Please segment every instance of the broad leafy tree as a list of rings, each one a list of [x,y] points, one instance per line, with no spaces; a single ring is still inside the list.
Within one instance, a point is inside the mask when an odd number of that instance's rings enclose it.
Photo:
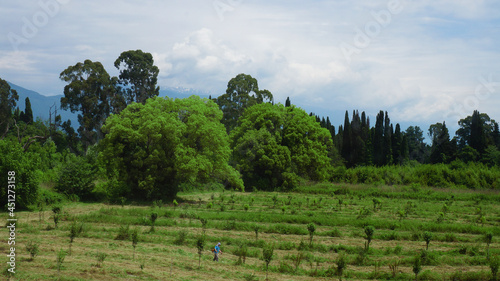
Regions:
[[[0,138],[5,137],[10,127],[12,120],[12,114],[16,105],[17,100],[18,102],[19,97],[16,91],[12,89],[8,83],[4,80],[0,78]]]
[[[130,104],[131,102],[135,102],[144,104],[148,98],[151,98],[159,95],[159,88],[157,85],[157,79],[159,72],[159,68],[154,65],[154,61],[152,55],[141,50],[132,50],[123,52],[114,62],[114,66],[120,71],[119,82],[122,86],[122,90],[124,94],[126,104]]]
[[[289,188],[296,184],[298,177],[302,177],[313,180],[325,180],[328,176],[330,162],[328,151],[333,146],[329,130],[321,127],[314,116],[310,116],[303,110],[294,106],[286,107],[280,104],[276,105],[266,103],[255,105],[248,108],[240,119],[239,124],[231,133],[231,145],[233,149],[233,161],[242,175],[247,187],[256,187],[262,189],[273,189],[278,187]]]
[[[409,126],[406,130],[404,134],[407,140],[408,144],[408,152],[410,160],[415,160],[423,164],[425,160],[426,149],[426,145],[424,142],[425,137],[424,137],[422,129],[418,126]]]
[[[138,103],[131,104],[119,114],[113,115],[108,119],[103,129],[107,134],[100,144],[101,148],[101,158],[108,170],[108,174],[117,189],[111,193],[115,196],[126,196],[139,199],[170,199],[174,198],[181,183],[188,184],[202,184],[216,181],[223,183],[228,187],[238,189],[243,189],[243,183],[238,174],[228,163],[230,155],[228,137],[223,126],[220,122],[222,114],[215,103],[207,99],[192,96],[186,99],[153,98],[148,100],[145,105]]]
[[[90,145],[95,144],[101,136],[100,128],[111,112],[112,108],[111,98],[114,94],[115,89],[111,82],[112,80],[100,62],[94,62],[85,59],[84,63],[79,63],[69,67],[60,74],[60,79],[68,83],[64,89],[64,97],[61,98],[61,108],[65,110],[70,109],[71,112],[79,112],[78,119],[80,126],[78,130],[85,150]]]
[[[484,153],[488,145],[495,145],[495,139],[497,138],[495,130],[498,130],[498,123],[493,120],[485,113],[479,113],[479,111],[475,110],[472,115],[460,120],[458,123],[460,127],[457,131],[456,134],[458,138],[458,144],[461,149],[467,145],[468,145],[480,153]]]
[[[245,109],[259,103],[270,102],[274,99],[272,95],[268,90],[259,90],[257,79],[256,79],[249,75],[243,74],[239,74],[228,82],[226,93],[218,97],[216,101],[223,113],[223,117],[222,122],[225,126],[228,132],[231,132],[237,125],[238,120],[242,115]]]
[[[0,140],[0,179],[3,183],[0,192],[0,202],[1,206],[7,206],[9,193],[12,197],[12,193],[8,192],[8,182],[11,181],[15,182],[15,205],[15,209],[24,209],[36,203],[38,192],[38,181],[36,169],[39,164],[39,154],[24,151],[22,146],[18,141]]]

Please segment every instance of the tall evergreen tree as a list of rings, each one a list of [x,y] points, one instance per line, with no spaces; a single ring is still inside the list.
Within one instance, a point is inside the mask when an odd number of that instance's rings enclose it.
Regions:
[[[484,123],[480,115],[479,111],[475,110],[473,113],[471,120],[470,133],[469,145],[481,154],[484,153],[485,150],[487,146],[487,133],[485,132]]]
[[[377,115],[376,121],[372,144],[373,142],[373,160],[374,164],[378,166],[382,166],[385,164],[384,149],[384,112],[380,111]]]
[[[402,160],[403,159],[400,159],[401,150],[402,136],[399,123],[397,123],[395,128],[394,133],[392,136],[391,142],[392,146],[392,154],[393,162],[396,164],[401,164]]]
[[[445,122],[442,123],[437,123],[430,126],[429,131],[429,136],[433,139],[430,158],[430,162],[434,164],[437,163],[449,163],[454,156],[453,153],[453,145],[450,139],[449,132],[446,126]]]
[[[349,118],[348,111],[346,111],[345,115],[344,126],[344,130],[342,140],[342,147],[341,154],[349,168],[353,165],[352,159],[352,148],[353,150],[352,141],[352,132],[350,123]]]
[[[290,107],[291,106],[291,102],[289,97],[288,96],[285,103],[285,107]]]
[[[494,127],[493,134],[492,132],[493,143],[497,148],[498,149],[500,150],[500,137],[499,124],[496,122],[495,121]]]
[[[391,142],[393,132],[393,128],[390,122],[387,111],[385,112],[384,139],[384,145],[383,143],[384,152],[383,152],[385,160],[384,163],[386,165],[390,165],[393,163],[392,148],[392,140]]]
[[[26,97],[25,102],[25,107],[24,114],[22,114],[20,119],[27,124],[32,124],[33,122],[33,114],[31,104],[29,97]]]

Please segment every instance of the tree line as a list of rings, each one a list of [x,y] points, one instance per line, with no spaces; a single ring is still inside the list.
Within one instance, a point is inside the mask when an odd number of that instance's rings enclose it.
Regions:
[[[159,71],[151,55],[140,50],[132,50],[121,53],[114,64],[120,73],[118,77],[111,77],[100,62],[86,60],[69,67],[61,72],[60,79],[67,83],[61,102],[62,109],[78,113],[78,126],[76,131],[69,120],[62,122],[59,115],[52,120],[34,120],[29,97],[25,101],[25,110],[21,112],[17,106],[19,97],[6,81],[0,79],[0,125],[2,158],[0,162],[2,177],[7,174],[4,170],[17,168],[25,173],[26,181],[21,182],[20,197],[26,199],[25,206],[35,204],[37,181],[51,182],[55,190],[63,194],[86,200],[111,200],[126,199],[153,200],[174,198],[177,191],[194,186],[203,188],[207,186],[236,189],[288,190],[294,188],[302,179],[320,181],[336,179],[336,167],[388,166],[421,163],[481,162],[490,166],[500,165],[500,135],[497,122],[484,113],[474,111],[472,115],[459,121],[460,128],[452,139],[444,122],[431,125],[428,130],[432,145],[425,144],[423,130],[417,126],[410,126],[404,132],[399,124],[392,125],[388,112],[381,111],[377,114],[374,127],[365,112],[346,112],[344,122],[337,130],[328,117],[322,118],[293,105],[288,97],[284,105],[275,103],[271,91],[259,89],[258,80],[247,74],[240,74],[230,80],[225,93],[216,98],[202,99],[194,96],[186,99],[158,98],[157,78]],[[45,197],[49,196],[50,190],[40,190]]]

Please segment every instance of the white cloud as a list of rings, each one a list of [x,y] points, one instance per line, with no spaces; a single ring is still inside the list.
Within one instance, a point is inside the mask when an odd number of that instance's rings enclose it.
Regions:
[[[4,56],[0,56],[0,70],[17,71],[21,73],[25,73],[30,72],[34,70],[33,66],[35,62],[30,56],[29,52],[16,51],[6,52]]]

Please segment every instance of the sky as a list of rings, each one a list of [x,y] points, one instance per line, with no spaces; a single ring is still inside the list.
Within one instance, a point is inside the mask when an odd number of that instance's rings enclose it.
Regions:
[[[65,85],[58,75],[69,66],[85,60],[100,61],[111,75],[119,75],[113,63],[122,51],[141,49],[152,54],[160,71],[158,82],[160,87],[183,87],[211,93],[214,97],[224,93],[230,79],[241,73],[249,74],[258,80],[259,88],[271,90],[276,102],[284,103],[288,96],[294,104],[310,112],[330,117],[334,125],[342,124],[345,111],[365,111],[374,123],[376,114],[381,110],[388,111],[392,123],[401,123],[403,128],[417,124],[426,132],[430,124],[446,121],[452,135],[458,127],[457,122],[478,110],[486,113],[493,119],[500,120],[500,1],[490,0],[285,0],[140,0],[79,1],[75,0],[25,0],[21,1],[2,1],[0,12],[0,78],[45,95],[62,94]]]

